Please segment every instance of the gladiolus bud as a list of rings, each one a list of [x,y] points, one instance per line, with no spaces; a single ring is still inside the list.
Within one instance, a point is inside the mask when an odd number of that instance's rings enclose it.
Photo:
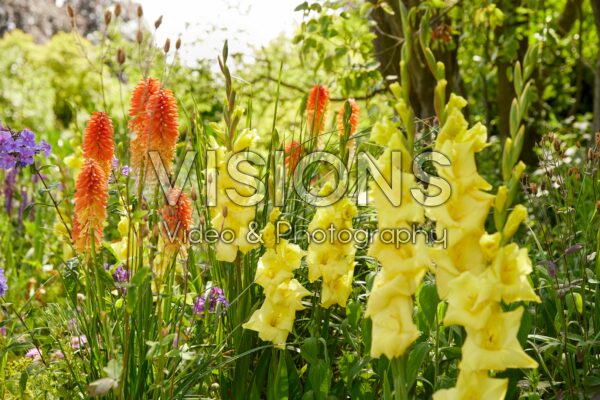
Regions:
[[[143,41],[143,34],[141,30],[138,30],[136,36],[136,40],[138,44],[141,44]]]
[[[141,5],[140,4],[137,8],[137,14],[138,18],[141,18],[143,15],[143,9]]]
[[[115,17],[118,18],[120,16],[122,9],[120,4],[116,4],[114,12]]]
[[[513,236],[516,232],[520,224],[527,218],[528,214],[527,209],[523,205],[519,204],[513,210],[509,215],[505,226],[502,234],[505,240]]]
[[[164,50],[165,54],[169,52],[170,48],[170,39],[167,38],[164,45]]]
[[[181,46],[182,42],[181,43],[181,38],[178,38],[175,45],[176,50],[179,50]]]

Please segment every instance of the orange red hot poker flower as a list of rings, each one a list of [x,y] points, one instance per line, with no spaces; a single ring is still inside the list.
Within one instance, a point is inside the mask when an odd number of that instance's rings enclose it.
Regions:
[[[301,143],[295,140],[290,141],[285,147],[284,151],[285,157],[284,162],[288,173],[291,175],[294,171],[299,162],[301,155],[302,151],[302,147]]]
[[[92,237],[97,249],[100,244],[103,232],[103,226],[107,216],[106,211],[108,196],[108,180],[105,172],[98,162],[92,159],[87,159],[84,164],[76,180],[75,204],[72,239],[73,240],[75,249],[79,252],[83,252],[91,247]]]
[[[83,157],[95,160],[104,170],[108,176],[110,167],[114,152],[114,131],[112,121],[106,113],[102,112],[93,112],[88,122],[85,130],[83,142]]]
[[[128,126],[138,135],[131,143],[131,163],[134,169],[139,171],[142,161],[146,160],[146,171],[152,171],[150,164],[147,160],[149,150],[158,152],[167,171],[170,172],[173,157],[178,137],[178,116],[176,100],[171,90],[161,87],[160,83],[155,78],[149,78],[140,82],[134,90],[131,101],[131,105],[129,114],[132,118]]]
[[[316,83],[310,91],[308,96],[306,108],[308,128],[309,133],[314,136],[319,135],[323,131],[325,120],[325,114],[326,114],[329,101],[329,92],[326,86]]]
[[[162,210],[162,214],[164,221],[164,228],[167,229],[166,235],[168,242],[166,247],[176,247],[180,243],[185,242],[185,237],[189,231],[192,225],[192,205],[188,196],[181,189],[175,188],[171,188],[167,194],[166,199],[167,203]]]
[[[154,78],[150,78],[146,79],[142,79],[136,86],[132,94],[129,116],[132,117],[128,125],[130,129],[139,134],[145,131],[145,124],[147,121],[147,106],[149,97],[160,89],[160,84],[158,80]]]

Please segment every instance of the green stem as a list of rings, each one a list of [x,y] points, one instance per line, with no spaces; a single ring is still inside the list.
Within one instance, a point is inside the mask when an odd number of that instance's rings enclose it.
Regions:
[[[394,400],[408,400],[408,389],[406,379],[406,365],[407,359],[405,354],[403,356],[395,358],[391,361],[392,366],[392,370],[394,382]]]

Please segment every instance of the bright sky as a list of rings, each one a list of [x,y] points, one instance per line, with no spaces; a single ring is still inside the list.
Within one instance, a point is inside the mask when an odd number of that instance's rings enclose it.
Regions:
[[[229,39],[230,53],[239,52],[250,55],[252,48],[265,45],[281,33],[291,36],[302,17],[302,12],[294,12],[295,7],[303,0],[141,0],[137,0],[143,5],[144,15],[151,26],[159,16],[163,14],[163,22],[158,32],[157,42],[161,47],[167,37],[171,39],[172,45],[180,34],[183,42],[181,53],[184,62],[190,63],[199,58],[217,59],[225,39]]]

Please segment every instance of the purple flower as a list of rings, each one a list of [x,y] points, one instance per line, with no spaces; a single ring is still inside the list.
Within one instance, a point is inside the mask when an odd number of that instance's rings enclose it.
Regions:
[[[216,287],[212,287],[207,292],[196,298],[194,305],[194,313],[203,316],[208,304],[208,312],[215,312],[216,309],[219,303],[225,308],[229,306],[229,303],[224,295],[223,289]]]
[[[21,167],[33,164],[34,156],[42,151],[47,158],[51,152],[51,146],[43,140],[38,144],[35,140],[35,135],[31,130],[25,129],[18,133],[15,133],[5,128],[0,127],[0,168],[5,169],[9,169],[17,166]]]
[[[124,283],[128,281],[128,272],[121,263],[113,272],[112,276],[115,282],[118,283]]]
[[[87,338],[84,334],[79,336],[74,336],[71,338],[70,345],[73,350],[77,350],[83,347],[87,344]]]
[[[4,297],[8,290],[7,280],[4,274],[4,271],[1,267],[0,269],[0,297]]]
[[[117,170],[118,169],[119,161],[117,157],[113,156],[112,161],[112,168],[113,170]]]
[[[126,165],[121,168],[121,174],[126,177],[129,175],[130,171],[130,167]]]
[[[6,326],[2,326],[1,328],[0,326],[0,335],[5,336],[6,338],[7,334],[7,331]]]
[[[40,361],[42,358],[42,353],[41,349],[35,348],[31,348],[25,355],[25,357],[33,359],[33,361]]]
[[[64,359],[64,355],[62,351],[60,350],[56,350],[51,354],[51,358],[54,360]]]

